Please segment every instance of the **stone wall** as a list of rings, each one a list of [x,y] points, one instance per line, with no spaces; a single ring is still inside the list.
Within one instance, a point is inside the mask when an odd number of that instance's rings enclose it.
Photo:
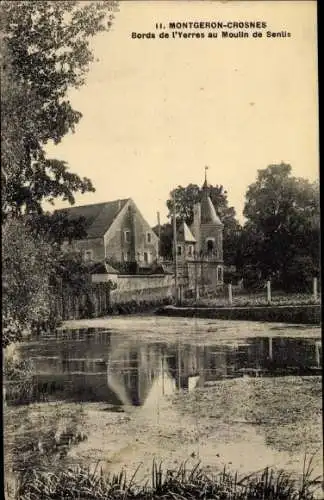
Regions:
[[[223,268],[222,264],[214,261],[209,261],[206,260],[202,261],[191,261],[187,263],[188,283],[188,289],[195,289],[197,284],[201,292],[208,290],[209,291],[215,291],[217,287],[223,284]]]
[[[111,304],[126,303],[132,301],[145,301],[163,299],[171,297],[173,293],[174,279],[172,275],[119,275],[117,281],[117,289],[111,291],[110,298]]]
[[[246,307],[178,307],[168,306],[160,308],[156,314],[168,316],[204,318],[230,320],[273,322],[296,324],[305,324],[320,325],[321,319],[321,305],[276,306],[268,305],[270,306]]]

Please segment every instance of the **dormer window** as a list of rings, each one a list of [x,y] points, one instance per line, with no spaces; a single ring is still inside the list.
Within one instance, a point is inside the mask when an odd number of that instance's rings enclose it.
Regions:
[[[131,241],[131,234],[129,230],[125,230],[127,231],[124,231],[124,240],[126,243],[130,243]]]

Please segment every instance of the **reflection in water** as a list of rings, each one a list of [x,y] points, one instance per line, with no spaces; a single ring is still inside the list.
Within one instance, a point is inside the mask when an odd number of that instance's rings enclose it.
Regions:
[[[36,373],[35,380],[35,398],[42,396],[58,399],[70,399],[80,401],[102,401],[117,405],[141,405],[153,398],[172,393],[178,389],[189,390],[222,379],[246,376],[304,375],[320,373],[321,368],[321,342],[315,338],[259,337],[238,340],[234,343],[220,340],[211,346],[156,342],[144,342],[139,338],[129,338],[106,329],[93,328],[85,329],[58,330],[54,338],[43,340],[31,341],[22,346],[24,355],[34,360]]]

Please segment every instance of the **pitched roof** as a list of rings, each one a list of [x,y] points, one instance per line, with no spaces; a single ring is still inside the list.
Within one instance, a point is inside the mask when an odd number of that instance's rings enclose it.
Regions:
[[[57,210],[58,213],[66,213],[70,220],[75,220],[81,217],[85,218],[85,228],[87,233],[87,237],[90,238],[102,237],[107,231],[119,213],[126,204],[129,199],[122,199],[113,201],[101,203],[68,208]]]
[[[191,232],[189,228],[185,222],[182,222],[177,232],[177,240],[180,242],[196,242],[196,240]]]

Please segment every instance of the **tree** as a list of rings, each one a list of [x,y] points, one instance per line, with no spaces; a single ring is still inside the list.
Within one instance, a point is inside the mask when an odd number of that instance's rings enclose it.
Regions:
[[[250,185],[247,191],[244,212],[247,221],[244,228],[245,240],[243,247],[243,254],[245,261],[260,271],[262,278],[272,277],[282,288],[300,290],[307,287],[313,276],[319,274],[319,244],[320,238],[319,215],[319,192],[317,183],[312,183],[305,179],[291,176],[291,166],[283,163],[279,165],[270,165],[265,169],[259,170],[256,182]]]
[[[55,282],[69,278],[77,289],[86,285],[80,277],[85,271],[78,255],[63,256],[59,246],[65,238],[82,237],[84,230],[83,221],[70,223],[64,214],[44,214],[42,206],[44,200],[53,203],[57,197],[74,204],[74,195],[78,192],[95,191],[91,181],[69,171],[66,162],[46,158],[45,147],[49,140],[58,144],[65,134],[73,130],[83,115],[78,111],[73,109],[68,98],[68,89],[83,86],[93,55],[90,48],[90,39],[100,32],[110,28],[117,3],[112,1],[81,2],[77,1],[32,1],[4,1],[0,4],[2,64],[1,93],[1,151],[3,266],[3,300],[4,345],[21,337],[22,331],[30,329],[33,322],[46,321],[51,315],[55,298]]]
[[[83,217],[76,218],[71,220],[65,211],[60,211],[58,212],[26,215],[24,218],[26,224],[34,235],[40,236],[48,242],[60,248],[62,244],[66,241],[70,243],[76,239],[82,239],[86,237],[86,219]]]
[[[48,141],[59,143],[65,134],[73,130],[83,114],[73,109],[66,93],[71,88],[78,88],[84,84],[86,75],[93,57],[89,43],[91,38],[99,32],[109,29],[117,6],[117,2],[39,1],[19,2],[3,1],[0,6],[3,57],[2,62],[1,107],[2,172],[6,178],[2,208],[4,212],[19,213],[23,211],[42,213],[42,201],[46,200],[52,203],[58,196],[74,204],[74,193],[94,190],[90,180],[69,172],[67,163],[46,158],[44,147]]]
[[[236,218],[236,213],[234,207],[229,206],[228,202],[227,193],[223,186],[209,186],[209,195],[224,226],[223,233],[223,251],[225,264],[230,265],[234,264],[235,260],[238,233],[240,229],[240,225]],[[170,197],[167,201],[167,207],[169,210],[168,218],[173,217],[173,201],[175,198],[176,210],[176,215],[177,221],[184,221],[190,226],[193,222],[193,211],[195,203],[200,201],[202,193],[202,188],[195,184],[190,184],[186,187],[179,186],[171,191]]]
[[[172,224],[168,223],[159,226],[155,226],[153,229],[157,236],[160,236],[159,251],[160,255],[166,259],[171,260],[173,255],[173,229]]]

